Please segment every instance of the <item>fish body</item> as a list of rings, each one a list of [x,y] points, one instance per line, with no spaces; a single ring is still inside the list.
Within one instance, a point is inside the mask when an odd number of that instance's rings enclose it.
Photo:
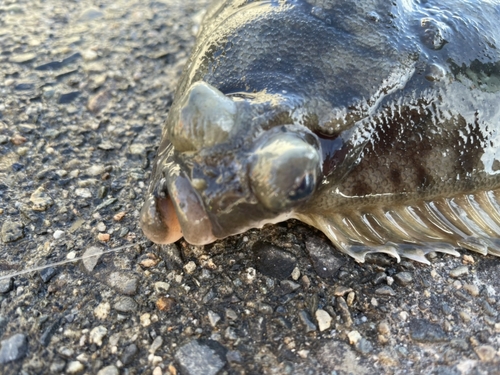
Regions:
[[[426,262],[425,254],[431,250],[456,254],[454,247],[463,247],[486,254],[500,255],[500,27],[500,1],[339,1],[331,0],[216,1],[206,13],[197,42],[180,81],[163,133],[145,203],[141,213],[141,226],[146,236],[156,243],[169,243],[183,236],[190,244],[205,244],[267,224],[297,218],[323,231],[340,250],[362,262],[369,252],[382,252]]]

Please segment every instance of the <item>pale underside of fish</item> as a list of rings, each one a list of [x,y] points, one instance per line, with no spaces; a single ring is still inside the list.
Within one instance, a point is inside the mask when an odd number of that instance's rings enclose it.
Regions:
[[[367,253],[380,252],[427,262],[425,255],[433,250],[457,255],[456,246],[500,257],[500,21],[500,1],[387,1],[286,0],[280,1],[218,1],[209,9],[202,24],[196,45],[182,77],[162,135],[147,197],[141,213],[141,227],[148,238],[157,243],[171,243],[183,236],[189,243],[202,245],[270,223],[296,218],[321,230],[336,247],[362,263]]]

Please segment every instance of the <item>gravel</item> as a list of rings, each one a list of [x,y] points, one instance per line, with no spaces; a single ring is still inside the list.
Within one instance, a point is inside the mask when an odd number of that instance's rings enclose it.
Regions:
[[[181,368],[189,375],[215,375],[224,367],[226,360],[225,350],[218,342],[211,340],[201,341],[197,340],[193,340],[179,348],[176,352],[175,357]]]
[[[21,359],[26,356],[28,349],[28,343],[27,336],[19,333],[14,335],[7,339],[0,341],[0,364],[4,364]]]
[[[425,319],[415,319],[410,322],[410,335],[413,340],[419,342],[438,342],[445,341],[449,340],[447,336],[442,327],[437,324],[432,323]]]
[[[260,242],[256,242],[252,248],[252,250],[255,262],[255,268],[261,273],[267,276],[279,279],[286,279],[291,276],[296,264],[296,258],[289,252],[283,249],[268,243]]]
[[[24,225],[18,221],[12,221],[6,220],[3,224],[1,228],[0,237],[1,235],[1,240],[5,243],[13,242],[23,237],[23,229]]]

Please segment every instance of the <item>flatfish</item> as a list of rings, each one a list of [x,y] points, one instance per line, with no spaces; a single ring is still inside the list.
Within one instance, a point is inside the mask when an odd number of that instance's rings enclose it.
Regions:
[[[141,227],[146,236],[155,243],[170,243],[184,237],[187,242],[200,245],[293,217],[321,230],[337,248],[363,263],[367,253],[380,252],[427,262],[425,255],[432,250],[455,254],[458,246],[484,254],[500,255],[500,1],[322,0],[226,0],[215,2],[206,13],[194,49],[184,71],[166,121],[141,216]]]

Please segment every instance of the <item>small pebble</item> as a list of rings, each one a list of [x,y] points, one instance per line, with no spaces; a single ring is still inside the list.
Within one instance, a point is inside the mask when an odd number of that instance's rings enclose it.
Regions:
[[[398,362],[394,355],[389,353],[383,352],[382,352],[378,354],[378,361],[385,366],[394,367],[398,366]]]
[[[43,269],[39,272],[42,279],[44,283],[47,283],[57,274],[57,270],[53,267],[48,267]]]
[[[387,276],[386,280],[387,284],[387,285],[391,286],[394,282],[394,278],[390,276]]]
[[[469,254],[465,254],[464,256],[463,254],[463,263],[466,264],[474,264],[475,262],[474,258],[470,255]]]
[[[37,55],[36,53],[29,52],[27,53],[15,54],[10,57],[9,60],[10,62],[15,63],[21,64],[29,62],[35,59],[36,59]]]
[[[488,345],[483,345],[475,348],[475,351],[481,361],[485,362],[489,362],[493,360],[496,356],[496,351],[492,346]]]
[[[0,236],[3,242],[6,243],[14,242],[24,237],[23,231],[24,225],[19,221],[14,221],[6,220],[3,224],[0,232]]]
[[[125,348],[120,358],[122,363],[125,365],[127,365],[131,363],[138,352],[138,348],[137,348],[136,344],[132,343],[126,347]]]
[[[156,302],[156,306],[158,310],[165,312],[171,311],[176,305],[176,301],[174,298],[170,297],[160,297]]]
[[[221,344],[213,340],[192,340],[178,349],[174,356],[176,360],[182,368],[182,373],[194,375],[196,374],[211,375],[216,375],[225,365],[227,361],[225,354],[226,350]]]
[[[410,331],[410,335],[411,339],[417,342],[422,342],[433,343],[438,342],[447,341],[447,337],[445,332],[438,324],[432,323],[426,319],[414,319],[409,323]]]
[[[282,280],[280,283],[281,293],[283,294],[287,294],[292,292],[300,288],[300,284],[294,282],[290,280]]]
[[[59,358],[55,358],[53,362],[50,365],[49,370],[51,374],[61,373],[63,371],[66,366],[66,362],[63,360]]]
[[[402,286],[406,286],[412,283],[413,282],[413,278],[411,273],[409,272],[400,272],[395,275],[394,276],[395,281],[400,285]]]
[[[446,332],[452,332],[453,328],[453,325],[449,322],[451,321],[445,320],[444,319],[443,326],[443,330]]]
[[[23,136],[18,133],[17,133],[13,135],[10,140],[12,141],[10,142],[17,146],[21,145],[27,141],[27,139]]]
[[[472,284],[464,284],[463,287],[470,295],[475,297],[479,295],[479,289],[476,285]]]
[[[212,327],[215,327],[220,320],[222,318],[218,314],[210,310],[208,312],[208,318],[210,323]]]
[[[196,269],[196,263],[193,261],[189,261],[189,262],[185,264],[183,268],[186,273],[189,274],[193,274]]]
[[[153,354],[162,346],[163,342],[162,336],[157,336],[154,340],[149,349],[149,353]]]
[[[361,338],[357,343],[355,346],[356,350],[360,353],[364,355],[366,355],[372,352],[373,350],[373,344],[368,340],[362,337]]]
[[[251,284],[255,279],[257,275],[255,268],[251,267],[250,267],[246,269],[243,275],[243,278],[246,283]]]
[[[35,211],[45,211],[48,207],[52,206],[54,202],[52,198],[48,195],[43,187],[40,187],[34,191],[30,197],[30,201],[32,202],[32,209]]]
[[[92,49],[87,49],[81,52],[82,56],[82,58],[86,61],[91,61],[95,60],[98,56],[97,52]]]
[[[389,324],[385,319],[378,324],[378,332],[381,334],[386,335],[390,334],[390,328]]]
[[[169,283],[160,281],[161,282],[156,282],[154,285],[155,292],[158,293],[167,293],[170,287],[170,285]]]
[[[297,281],[300,277],[300,271],[298,267],[295,267],[292,272],[291,276],[293,280]]]
[[[482,305],[483,310],[485,313],[486,314],[493,318],[496,318],[498,314],[498,313],[495,308],[492,307],[486,300],[482,300],[480,303],[481,307]]]
[[[78,374],[84,371],[85,368],[83,364],[79,361],[73,361],[69,362],[66,369],[66,373],[71,374]]]
[[[227,327],[224,333],[224,337],[229,340],[234,341],[235,341],[239,338],[238,337],[235,331],[232,327]]]
[[[87,198],[87,199],[92,197],[92,193],[91,193],[90,189],[86,188],[78,188],[74,190],[74,194],[79,197],[82,198]]]
[[[151,325],[151,314],[147,313],[145,313],[140,316],[140,324],[144,327],[149,327],[147,326]]]
[[[328,278],[333,277],[346,261],[336,252],[331,243],[317,237],[307,239],[305,245],[308,253],[316,273],[322,278]]]
[[[115,271],[110,274],[105,281],[107,285],[119,292],[119,293],[131,296],[135,295],[137,293],[138,285],[138,281],[137,277],[132,275],[130,272],[124,271]]]
[[[289,277],[296,266],[297,259],[294,255],[280,247],[264,242],[259,241],[252,246],[252,250],[256,269],[261,273],[266,276],[278,279],[283,280]]]
[[[94,315],[99,319],[102,320],[106,319],[109,314],[111,307],[109,302],[105,301],[104,301],[99,304],[99,305],[95,307],[94,311]]]
[[[53,234],[53,238],[55,239],[59,239],[63,237],[64,233],[64,231],[60,230],[56,230]]]
[[[379,343],[383,345],[387,344],[389,341],[389,340],[386,335],[379,334],[377,337]]]
[[[13,280],[12,278],[8,278],[6,279],[0,280],[0,294],[6,294],[10,292],[13,288]]]
[[[93,165],[85,170],[85,174],[89,175],[90,176],[94,176],[94,177],[102,174],[106,171],[106,167],[103,165]]]
[[[468,315],[468,313],[464,311],[460,311],[460,313],[459,314],[463,322],[466,323],[470,322],[472,318],[471,317],[469,313]]]
[[[311,320],[309,316],[306,311],[302,310],[299,313],[299,317],[303,324],[305,328],[306,333],[316,331],[317,327],[316,326]]]
[[[336,310],[340,313],[340,317],[341,316],[345,326],[348,327],[352,326],[353,322],[351,314],[348,306],[344,298],[342,297],[337,297],[335,300],[335,304]]]
[[[4,364],[24,358],[26,356],[28,349],[28,341],[26,335],[19,333],[14,335],[9,338],[5,339],[0,342],[0,364]]]
[[[462,284],[460,280],[455,280],[452,285],[453,285],[454,288],[458,290],[462,288]]]
[[[232,309],[227,308],[225,314],[226,312],[226,318],[234,321],[237,320],[238,316],[236,312]]]
[[[396,294],[392,287],[388,286],[383,286],[379,288],[378,288],[375,290],[375,294],[387,296],[393,296]]]
[[[449,275],[453,278],[458,278],[468,274],[469,270],[468,271],[468,266],[460,266],[450,271]]]
[[[150,256],[146,259],[141,260],[139,264],[143,267],[146,268],[150,268],[154,267],[161,261],[160,258],[156,257],[156,255],[150,253],[146,255]]]
[[[108,331],[104,326],[99,326],[94,328],[90,331],[89,336],[90,343],[94,343],[99,346],[101,346],[103,338],[107,335]]]
[[[119,375],[119,371],[116,366],[112,365],[110,365],[100,369],[97,373],[97,375]]]
[[[113,220],[117,221],[121,221],[126,214],[125,212],[120,212],[118,213],[113,216]]]
[[[348,334],[349,341],[351,345],[355,345],[361,338],[361,336],[359,332],[355,330],[351,331]]]
[[[354,302],[356,295],[354,291],[352,291],[348,293],[346,300],[346,302],[348,306],[352,306]]]
[[[121,296],[114,305],[113,308],[118,311],[121,312],[133,312],[137,310],[138,306],[138,305],[132,297]]]
[[[110,239],[110,234],[106,233],[98,233],[97,238],[99,241],[104,242],[108,242]]]
[[[310,352],[309,350],[299,350],[297,353],[301,358],[306,359],[307,359]]]
[[[92,246],[87,249],[84,253],[82,262],[85,268],[88,272],[92,272],[97,264],[103,251],[102,249],[96,246]]]
[[[106,227],[105,223],[103,222],[99,222],[96,227],[98,231],[103,232],[105,232],[107,228]]]
[[[316,320],[318,324],[319,329],[321,332],[326,330],[330,328],[331,327],[332,317],[325,310],[319,309],[315,311],[315,314]]]
[[[162,361],[162,357],[153,355],[151,355],[147,358],[150,359],[151,363],[153,366],[157,366]]]

